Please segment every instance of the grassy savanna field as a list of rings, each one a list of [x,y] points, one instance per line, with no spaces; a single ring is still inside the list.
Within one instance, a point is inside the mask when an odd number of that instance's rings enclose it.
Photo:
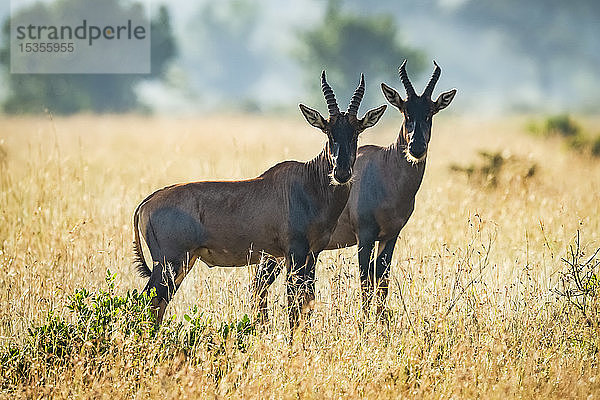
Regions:
[[[424,182],[418,194],[415,212],[400,236],[394,255],[389,303],[392,312],[388,327],[372,318],[362,324],[356,247],[323,253],[317,265],[317,301],[308,328],[293,346],[289,347],[284,281],[279,276],[270,293],[271,329],[267,332],[235,333],[216,345],[221,324],[242,321],[245,314],[252,315],[248,268],[211,268],[198,262],[167,309],[167,316],[183,327],[177,336],[170,333],[126,334],[117,321],[111,324],[99,348],[99,338],[71,346],[63,343],[49,345],[29,332],[56,317],[70,326],[80,324],[66,305],[76,289],[84,288],[93,293],[107,289],[107,269],[114,273],[114,297],[146,285],[131,266],[132,212],[147,194],[169,184],[194,180],[252,178],[282,159],[310,159],[320,152],[325,136],[305,123],[300,114],[283,118],[234,115],[186,119],[134,116],[100,116],[0,118],[0,336],[2,368],[0,382],[3,398],[198,398],[209,397],[260,398],[450,398],[599,398],[598,350],[600,343],[598,296],[591,295],[586,318],[562,296],[556,294],[570,246],[579,230],[585,260],[600,246],[600,160],[567,149],[559,138],[544,139],[526,134],[527,118],[489,119],[438,116],[434,123]],[[450,165],[480,165],[479,151],[500,152],[506,160],[502,169],[491,171],[497,182],[450,170]],[[387,144],[395,139],[402,117],[389,108],[381,124],[362,135],[362,143]],[[199,314],[191,322],[203,324],[206,334],[186,348],[180,342],[190,324],[183,316],[196,306]],[[582,123],[592,134],[600,131],[599,119],[583,118]],[[48,349],[62,346],[71,352],[48,354]],[[244,346],[237,346],[236,335],[243,336]],[[525,177],[534,164],[533,176]]]

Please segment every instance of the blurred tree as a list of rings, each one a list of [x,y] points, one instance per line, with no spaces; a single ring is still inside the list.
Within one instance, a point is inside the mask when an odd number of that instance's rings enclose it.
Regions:
[[[345,108],[358,83],[361,72],[365,73],[367,86],[379,85],[382,80],[393,85],[399,83],[390,80],[397,77],[397,69],[404,59],[408,60],[408,67],[411,77],[418,76],[425,68],[424,53],[403,43],[393,17],[386,15],[370,15],[366,16],[343,12],[338,1],[329,1],[323,21],[315,27],[301,33],[302,46],[297,55],[298,61],[305,68],[307,84],[314,96],[322,97],[319,78],[321,70],[326,69],[329,83],[333,86],[341,110]],[[367,90],[365,96],[365,103],[381,102],[381,91]]]
[[[257,107],[253,102],[254,88],[264,71],[264,65],[269,56],[256,44],[256,33],[264,19],[264,3],[260,0],[223,0],[219,1],[206,1],[199,7],[189,31],[193,40],[182,45],[187,45],[186,54],[193,59],[193,65],[199,79],[197,86],[202,93],[210,93],[211,100],[216,103],[224,101],[231,107],[254,111]]]
[[[177,54],[177,49],[176,40],[172,29],[169,12],[166,6],[161,5],[155,18],[151,22],[151,74],[150,78],[159,79],[163,78],[166,74],[169,63]]]
[[[58,114],[70,114],[83,111],[100,112],[112,112],[145,111],[138,101],[135,91],[136,84],[144,80],[164,78],[169,62],[176,55],[176,44],[170,23],[170,18],[166,7],[161,5],[156,16],[151,22],[151,74],[10,74],[10,20],[5,21],[3,28],[3,39],[0,49],[0,62],[4,68],[9,88],[9,93],[3,104],[4,111],[8,113],[38,113],[46,110]],[[36,3],[32,9],[23,9],[22,13],[33,12],[59,16],[78,7],[86,6],[81,0],[64,0],[51,3]],[[107,0],[114,2],[117,10],[135,6],[120,0]]]

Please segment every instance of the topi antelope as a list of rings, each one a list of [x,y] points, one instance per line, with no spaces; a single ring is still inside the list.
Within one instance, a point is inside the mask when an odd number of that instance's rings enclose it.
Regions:
[[[395,143],[387,147],[368,145],[359,147],[355,168],[355,172],[350,197],[327,247],[328,250],[358,244],[358,253],[363,304],[363,311],[368,312],[372,301],[376,301],[378,315],[382,310],[388,292],[389,266],[399,233],[407,222],[414,209],[415,197],[423,178],[428,145],[431,135],[432,117],[450,104],[456,93],[456,88],[440,94],[436,101],[432,101],[431,96],[442,71],[434,60],[435,69],[422,95],[417,95],[407,75],[405,60],[399,69],[399,75],[408,96],[404,101],[396,90],[382,83],[382,90],[387,100],[403,114],[404,120]],[[376,257],[372,258],[375,242],[378,242]]]
[[[309,124],[323,131],[329,138],[319,156],[307,162],[285,161],[274,166],[255,179],[236,181],[205,181],[173,185],[154,192],[139,204],[133,215],[135,257],[140,275],[150,278],[144,290],[148,293],[155,288],[155,297],[151,300],[157,312],[157,322],[162,321],[166,306],[197,259],[211,266],[245,266],[251,264],[260,264],[253,285],[255,303],[261,313],[266,311],[267,282],[271,283],[278,264],[274,258],[284,258],[287,269],[287,289],[290,327],[293,332],[298,325],[301,312],[307,309],[314,297],[315,263],[320,252],[325,248],[348,199],[353,166],[356,156],[358,135],[364,130],[376,124],[386,109],[386,104],[368,111],[362,119],[357,119],[357,112],[365,90],[364,76],[353,95],[347,112],[340,112],[333,91],[327,82],[324,70],[321,77],[322,88],[329,110],[329,118],[325,120],[319,112],[300,103],[300,109]],[[153,263],[152,271],[146,264],[141,250],[140,231],[148,247]]]

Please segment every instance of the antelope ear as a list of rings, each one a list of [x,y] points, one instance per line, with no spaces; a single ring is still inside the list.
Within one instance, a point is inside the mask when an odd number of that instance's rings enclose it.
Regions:
[[[362,130],[374,126],[379,120],[385,111],[388,105],[383,105],[377,108],[373,109],[366,112],[364,117],[360,121]]]
[[[434,104],[435,111],[434,112],[436,113],[449,106],[455,95],[457,91],[456,89],[452,89],[452,90],[445,92],[441,93],[436,100]]]
[[[381,88],[384,95],[388,101],[389,102],[401,111],[403,110],[404,106],[404,101],[396,90],[389,86],[384,83],[381,83]]]
[[[326,121],[318,111],[306,106],[302,104],[299,104],[299,107],[302,113],[309,124],[319,129],[324,130],[326,129]]]

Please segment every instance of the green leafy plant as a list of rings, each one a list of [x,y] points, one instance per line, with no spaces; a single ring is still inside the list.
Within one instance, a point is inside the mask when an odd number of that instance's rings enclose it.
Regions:
[[[210,365],[210,375],[217,384],[227,373],[231,371],[236,362],[234,356],[236,352],[246,353],[251,345],[251,338],[256,332],[256,325],[246,313],[239,321],[229,322],[221,322],[217,329],[210,318],[198,311],[198,307],[194,305],[189,314],[185,314],[184,318],[188,325],[187,328],[178,328],[182,332],[181,351],[194,362],[196,353],[208,350]]]
[[[91,292],[86,289],[78,289],[68,297],[66,308],[71,314],[67,316],[62,315],[55,310],[48,311],[43,324],[31,326],[27,330],[27,337],[22,345],[12,342],[0,352],[1,365],[11,365],[3,379],[1,386],[16,384],[29,375],[32,365],[43,364],[51,368],[68,365],[75,356],[84,356],[90,364],[117,348],[116,338],[138,344],[142,339],[157,338],[158,328],[151,307],[151,294],[141,294],[134,290],[121,297],[115,293],[115,275],[108,271],[105,278],[108,289]]]
[[[155,337],[158,329],[151,307],[151,295],[140,293],[135,290],[129,291],[123,296],[116,295],[114,281],[116,275],[108,271],[105,279],[109,289],[91,293],[86,289],[77,289],[74,294],[69,297],[69,303],[66,308],[71,310],[76,318],[76,327],[86,327],[86,340],[101,340],[109,338],[111,334],[120,331],[127,337],[132,337],[136,339],[143,337]]]
[[[119,296],[115,290],[115,274],[107,271],[105,279],[108,288],[93,291],[83,288],[77,289],[68,297],[66,308],[69,313],[63,316],[56,310],[49,310],[42,324],[28,327],[26,340],[21,344],[10,342],[4,349],[0,349],[0,361],[5,370],[0,376],[0,387],[5,388],[13,387],[28,379],[34,366],[45,365],[47,370],[56,370],[69,365],[77,357],[91,368],[101,369],[102,358],[128,347],[128,353],[142,360],[146,357],[157,357],[161,359],[169,359],[182,354],[192,362],[199,362],[203,360],[194,356],[198,353],[210,355],[213,376],[217,382],[231,368],[232,352],[246,352],[251,344],[250,339],[255,333],[255,325],[247,314],[237,321],[215,324],[194,306],[189,314],[184,315],[185,322],[175,322],[174,318],[167,320],[160,326],[156,322],[151,303],[154,293],[138,293],[136,289]]]
[[[205,317],[203,313],[198,313],[198,306],[193,306],[190,314],[185,314],[184,319],[190,326],[184,330],[182,344],[184,349],[189,352],[200,343],[207,343],[213,350],[220,351],[224,351],[226,342],[232,339],[236,349],[245,352],[249,346],[249,338],[256,333],[256,325],[246,313],[239,321],[229,322],[221,322],[218,328],[214,329],[213,324],[210,318]]]
[[[108,270],[105,279],[108,289],[91,292],[84,288],[75,290],[74,294],[70,295],[66,307],[71,312],[72,320],[58,315],[53,311],[48,312],[45,323],[39,326],[28,328],[33,354],[39,355],[47,361],[66,363],[72,355],[87,353],[88,356],[101,356],[107,353],[115,345],[114,340],[118,336],[122,339],[137,341],[143,338],[155,338],[158,331],[158,326],[151,308],[150,295],[139,293],[135,290],[127,293],[123,296],[115,295],[115,275]]]

